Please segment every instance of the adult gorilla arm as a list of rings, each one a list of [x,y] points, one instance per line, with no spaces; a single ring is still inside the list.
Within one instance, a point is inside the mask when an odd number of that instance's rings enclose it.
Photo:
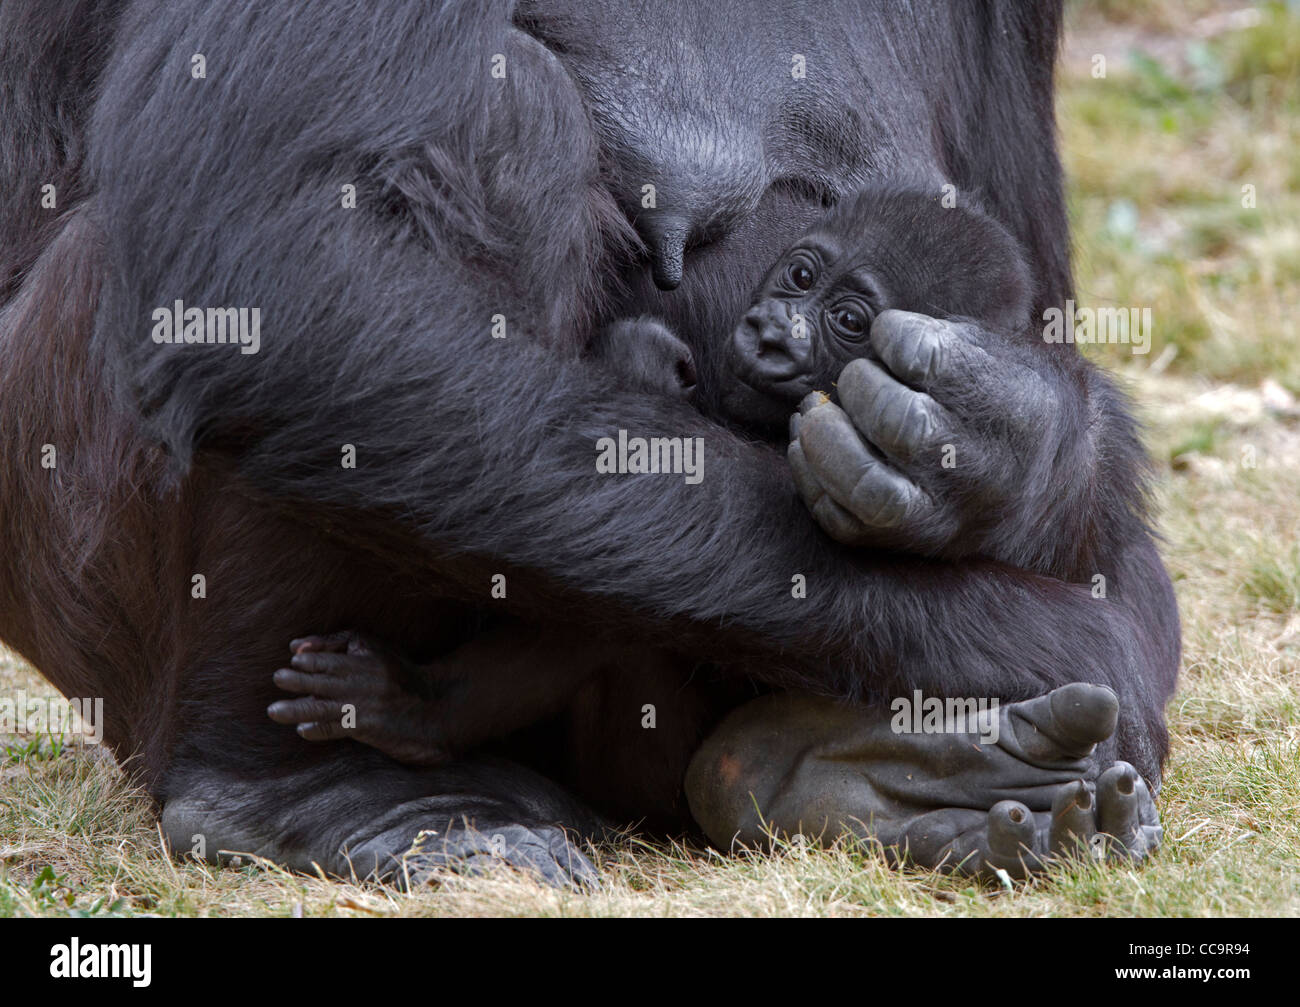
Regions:
[[[297,516],[439,579],[464,598],[487,592],[490,573],[511,574],[508,609],[547,618],[561,601],[575,622],[655,641],[670,627],[675,644],[723,659],[762,658],[754,667],[772,681],[841,696],[887,695],[917,687],[937,693],[1027,698],[1079,677],[1112,686],[1137,725],[1120,750],[1153,779],[1164,751],[1163,686],[1147,674],[1149,633],[1125,607],[1094,602],[1087,589],[982,558],[940,563],[845,551],[809,522],[780,455],[728,433],[682,404],[621,391],[578,358],[620,230],[582,103],[554,56],[508,25],[507,4],[438,8],[398,3],[382,17],[345,3],[260,10],[237,4],[135,4],[121,28],[91,123],[88,165],[113,276],[102,299],[96,337],[150,426],[183,469],[198,449],[230,453],[245,476]],[[598,475],[595,443],[624,429],[647,436],[700,436],[706,441],[704,482]],[[192,306],[260,306],[262,352],[243,355],[233,346],[160,346],[149,340],[151,311],[179,299]],[[207,79],[190,79],[189,53],[203,48]],[[339,208],[342,184],[357,185],[358,208]],[[808,576],[807,598],[791,598],[793,575]],[[340,467],[343,445],[356,445],[357,469]],[[489,338],[495,314],[505,316],[508,339]],[[489,73],[496,53],[505,55],[505,78]]]
[[[1123,399],[1107,376],[1066,347],[1044,346],[1034,325],[1014,334],[990,331],[975,322],[942,320],[906,311],[887,311],[872,324],[865,356],[846,365],[836,384],[842,408],[810,394],[791,421],[790,461],[800,490],[817,520],[837,540],[854,545],[895,546],[952,558],[978,554],[1075,582],[1113,574],[1112,557],[1125,545],[1147,540],[1145,485],[1148,465]]]

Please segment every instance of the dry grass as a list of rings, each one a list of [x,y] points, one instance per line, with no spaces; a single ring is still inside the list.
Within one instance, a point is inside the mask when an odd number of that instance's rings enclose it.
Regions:
[[[1161,468],[1166,560],[1175,577],[1185,630],[1185,671],[1169,712],[1175,747],[1161,803],[1168,841],[1153,863],[1140,870],[1080,866],[1011,890],[989,892],[949,878],[891,872],[870,853],[849,848],[727,860],[698,850],[628,844],[602,854],[605,889],[588,897],[552,891],[510,874],[446,881],[414,895],[289,875],[263,863],[219,871],[164,858],[149,804],[127,788],[114,766],[89,749],[11,748],[0,761],[0,916],[115,913],[176,915],[913,916],[1300,914],[1300,417],[1286,391],[1300,392],[1300,346],[1295,327],[1300,292],[1300,20],[1274,5],[1254,28],[1247,18],[1195,21],[1232,10],[1219,2],[1102,3],[1102,14],[1076,15],[1062,83],[1062,126],[1073,189],[1081,301],[1153,306],[1158,331],[1150,358],[1101,354],[1131,381],[1149,422],[1149,442]],[[30,668],[0,657],[0,695],[50,692]],[[1090,56],[1107,54],[1107,79],[1090,77]],[[1256,185],[1258,209],[1240,207],[1241,184]],[[1133,61],[1127,52],[1134,45],[1151,55]]]

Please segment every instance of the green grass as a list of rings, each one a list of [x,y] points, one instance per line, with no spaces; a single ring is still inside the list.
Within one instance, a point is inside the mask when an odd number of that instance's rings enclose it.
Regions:
[[[1172,350],[1172,370],[1216,380],[1252,383],[1269,375],[1294,392],[1300,392],[1300,346],[1295,321],[1300,313],[1300,98],[1300,9],[1276,3],[1262,7],[1258,25],[1193,40],[1185,23],[1181,33],[1164,34],[1149,25],[1132,37],[1110,25],[1087,20],[1070,40],[1060,94],[1060,119],[1072,185],[1070,207],[1075,232],[1079,298],[1081,304],[1151,306],[1156,330],[1151,359]],[[1145,8],[1159,26],[1175,14],[1167,4],[1151,3],[1127,10],[1130,23]],[[1131,364],[1124,347],[1090,348],[1106,364]],[[1098,80],[1089,73],[1094,54],[1106,56],[1106,77]],[[1254,206],[1243,206],[1244,186],[1253,186]]]
[[[1252,564],[1243,585],[1248,596],[1273,611],[1283,613],[1300,611],[1300,546],[1295,545],[1278,552],[1270,542]]]
[[[1167,843],[1142,869],[1081,864],[1011,889],[990,891],[949,877],[892,872],[873,853],[846,845],[831,851],[788,850],[766,857],[724,858],[699,850],[628,843],[601,853],[605,889],[589,897],[552,891],[507,873],[475,880],[453,877],[414,895],[286,873],[263,862],[220,871],[163,857],[153,807],[95,750],[17,739],[0,753],[0,916],[85,914],[381,916],[460,915],[1047,916],[1300,914],[1300,422],[1269,407],[1264,378],[1300,393],[1300,156],[1300,10],[1270,4],[1259,25],[1190,41],[1192,20],[1232,9],[1212,0],[1111,0],[1072,11],[1072,33],[1062,73],[1060,115],[1071,194],[1081,304],[1151,305],[1157,333],[1148,358],[1110,346],[1090,349],[1134,387],[1159,471],[1165,558],[1174,578],[1184,625],[1185,660],[1180,689],[1168,709],[1174,748],[1160,802]],[[0,655],[0,694],[48,691],[33,670]],[[1090,77],[1089,57],[1099,51],[1108,56],[1105,80]],[[1257,209],[1241,207],[1241,185],[1256,185]]]

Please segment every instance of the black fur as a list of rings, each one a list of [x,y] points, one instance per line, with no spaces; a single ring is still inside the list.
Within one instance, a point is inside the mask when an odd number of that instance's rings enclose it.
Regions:
[[[0,277],[14,278],[0,324],[2,458],[0,632],[67,693],[107,696],[111,744],[173,810],[168,834],[184,844],[195,827],[296,863],[346,836],[410,836],[378,807],[472,778],[486,824],[556,821],[568,806],[532,774],[476,765],[456,782],[367,766],[366,800],[351,808],[354,745],[309,746],[263,715],[290,637],[356,627],[412,653],[446,652],[500,613],[531,623],[561,622],[622,646],[628,667],[576,704],[565,735],[513,740],[515,755],[633,818],[660,797],[679,811],[680,758],[736,699],[734,686],[690,673],[697,660],[740,665],[760,683],[867,700],[908,690],[1021,699],[1077,679],[1108,683],[1121,697],[1118,751],[1155,780],[1167,747],[1163,715],[1180,653],[1173,596],[1145,523],[1143,456],[1122,395],[1072,348],[1023,339],[1017,365],[1048,376],[1060,402],[1049,450],[1015,506],[990,516],[987,533],[934,559],[843,549],[809,521],[780,452],[719,425],[720,349],[769,263],[835,200],[882,176],[947,180],[976,195],[1024,248],[1032,269],[1034,315],[1069,295],[1068,239],[1053,132],[1051,78],[1061,10],[1052,2],[607,5],[508,2],[247,4],[241,1],[50,4],[7,0],[0,12],[4,83],[23,96],[22,116],[0,115],[6,199]],[[600,324],[643,313],[662,317],[692,348],[700,373],[697,405],[625,387],[580,354]],[[597,474],[594,442],[621,429],[706,440],[704,482]],[[154,344],[150,313],[173,302],[261,307],[261,351]],[[652,693],[670,713],[656,739],[608,718]],[[678,237],[686,264],[676,291],[656,289],[642,239],[665,286]],[[57,215],[30,211],[45,178],[62,183]],[[45,441],[66,447],[57,478],[34,468]],[[455,802],[429,800],[407,816],[457,813]],[[508,598],[489,599],[491,574],[507,574]],[[1106,573],[1109,599],[1092,599],[1088,579]],[[190,597],[191,574],[207,574],[208,599]],[[642,211],[642,184],[657,183],[658,208]],[[791,79],[791,52],[807,57],[808,79]],[[808,576],[807,600],[790,598],[795,573]],[[207,57],[207,79],[190,78],[194,52]],[[357,186],[358,208],[340,207],[343,184]],[[662,781],[644,745],[664,745]],[[340,466],[342,445],[356,445],[357,468]],[[491,339],[493,315],[506,317],[507,339]],[[506,56],[504,80],[489,73],[495,53]]]

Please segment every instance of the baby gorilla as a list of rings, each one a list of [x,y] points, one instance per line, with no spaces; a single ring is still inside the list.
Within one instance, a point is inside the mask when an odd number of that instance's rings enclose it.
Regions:
[[[1018,878],[1053,856],[1096,849],[1094,832],[1116,836],[1107,858],[1140,860],[1159,843],[1160,831],[1151,796],[1134,768],[1120,762],[1092,782],[1095,745],[1114,731],[1117,706],[1113,693],[1096,686],[1072,685],[1002,710],[1000,742],[935,749],[955,739],[895,734],[888,715],[811,697],[769,696],[743,705],[697,750],[674,753],[690,763],[683,785],[672,756],[658,769],[672,801],[684,785],[694,819],[711,835],[761,846],[768,828],[790,834],[839,814],[841,830],[866,834],[877,843],[917,853],[920,863],[989,876],[997,868]],[[917,189],[874,187],[842,202],[773,265],[727,347],[723,407],[738,426],[762,436],[778,438],[801,399],[819,389],[831,391],[845,364],[871,353],[871,324],[885,310],[901,309],[942,318],[968,318],[985,329],[1016,329],[1028,322],[1031,285],[1021,251],[1009,232],[976,208],[947,208]],[[561,710],[602,666],[641,677],[647,669],[629,668],[626,648],[605,645],[586,634],[505,623],[428,663],[416,664],[350,632],[294,640],[290,665],[275,672],[274,684],[291,695],[270,705],[268,715],[312,741],[351,738],[410,766],[437,766]],[[595,336],[586,353],[624,387],[690,400],[695,392],[695,365],[690,349],[659,321],[643,317],[618,321]],[[991,809],[967,808],[969,792],[937,792],[916,804],[910,770],[941,751],[946,764],[959,755],[978,761]],[[1061,779],[1035,796],[1020,785],[1027,763],[1059,766]],[[771,704],[793,704],[794,714],[768,715]]]
[[[1017,241],[1000,225],[961,196],[957,207],[944,208],[936,196],[913,187],[872,186],[834,206],[820,225],[796,242],[771,269],[732,338],[726,364],[733,382],[723,390],[723,405],[730,417],[752,432],[779,438],[802,397],[815,390],[830,390],[845,363],[871,354],[868,339],[873,320],[886,309],[902,309],[940,317],[968,317],[986,327],[1013,328],[1027,321],[1031,280]],[[558,709],[611,655],[593,641],[515,627],[488,633],[429,665],[413,667],[350,633],[295,641],[292,667],[277,671],[275,684],[298,697],[273,703],[268,713],[312,741],[352,737],[409,764],[433,765]],[[695,392],[696,370],[691,350],[662,323],[648,316],[614,322],[594,338],[586,353],[627,387],[690,400]],[[520,645],[530,631],[536,637],[529,646]]]
[[[784,431],[797,404],[811,391],[830,392],[842,368],[854,358],[873,356],[868,340],[873,321],[885,310],[899,309],[940,318],[968,318],[986,328],[1012,331],[1028,321],[1032,285],[1020,245],[1005,228],[961,195],[954,207],[944,207],[937,195],[911,188],[875,186],[837,204],[816,228],[803,237],[773,266],[733,336],[729,350],[729,371],[734,383],[723,390],[723,409],[742,424],[777,435]]]
[[[968,318],[989,329],[1014,329],[1028,321],[1031,280],[1020,246],[1012,234],[961,194],[955,206],[946,209],[935,195],[916,188],[872,186],[837,204],[817,227],[794,244],[772,267],[732,338],[727,354],[728,385],[721,390],[726,414],[752,432],[779,439],[800,401],[813,390],[831,393],[841,369],[854,358],[872,356],[868,338],[874,319],[888,309],[901,309],[941,318]],[[658,321],[646,317],[616,322],[596,339],[590,353],[630,385],[688,398],[694,388],[694,365],[689,348]]]
[[[779,437],[802,398],[816,390],[830,390],[848,361],[872,354],[868,340],[873,321],[885,310],[902,309],[942,318],[965,318],[994,329],[1018,328],[1028,320],[1031,282],[1020,248],[1011,234],[986,214],[968,205],[944,209],[936,196],[914,188],[874,186],[834,206],[820,225],[796,242],[771,269],[731,339],[726,356],[727,385],[721,390],[726,414],[752,434]],[[294,640],[291,666],[275,672],[275,685],[296,696],[272,703],[268,715],[314,741],[351,738],[410,765],[434,766],[560,710],[600,667],[618,663],[622,652],[572,633],[504,625],[427,664],[416,665],[351,632]],[[593,339],[586,352],[625,387],[690,400],[695,393],[696,369],[691,350],[659,320],[641,317],[614,322]]]

